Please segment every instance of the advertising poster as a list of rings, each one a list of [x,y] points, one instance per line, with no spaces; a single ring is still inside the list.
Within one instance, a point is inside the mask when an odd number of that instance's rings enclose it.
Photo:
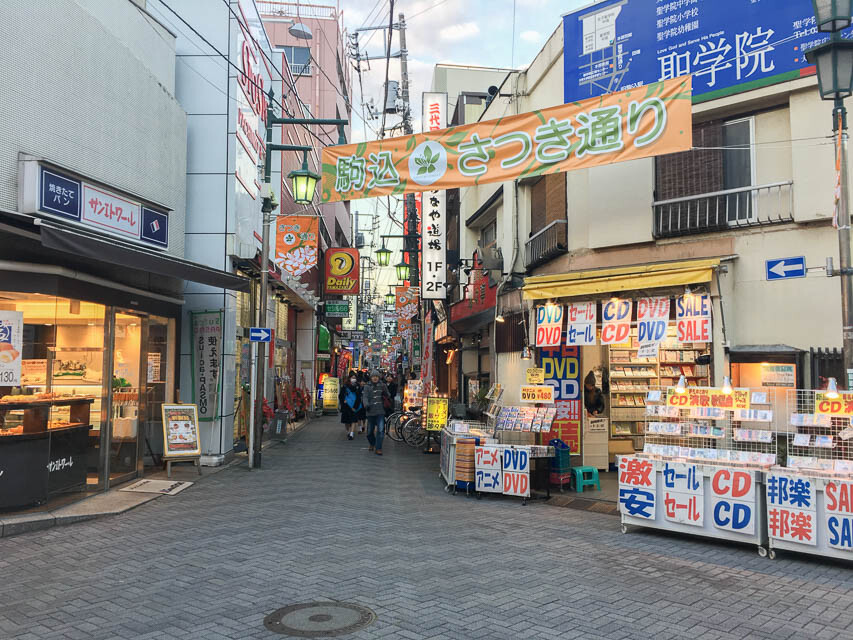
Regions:
[[[596,310],[597,304],[594,300],[587,302],[571,303],[566,306],[567,314],[567,334],[566,343],[569,345],[595,345],[596,341]]]
[[[546,305],[536,307],[535,347],[558,346],[561,341],[564,309],[563,305],[546,304]]]
[[[395,304],[398,320],[406,319],[410,319],[416,315],[419,302],[419,298],[418,289],[414,287],[395,287],[395,293],[396,299]]]
[[[21,384],[23,337],[23,312],[0,310],[0,386],[17,386]]]
[[[338,406],[338,396],[340,391],[339,378],[335,377],[326,377],[322,382],[322,389],[323,409],[333,410],[337,410]]]
[[[448,398],[442,397],[428,396],[426,402],[426,431],[440,431],[446,426],[448,418],[449,402]]]
[[[569,104],[563,104],[497,119],[375,141],[324,147],[322,151],[322,201],[327,202],[465,187],[557,172],[563,172],[689,150],[692,145],[691,79],[687,76],[663,81],[640,91],[630,90]],[[650,6],[649,0],[641,3]]]
[[[328,248],[325,253],[325,293],[335,295],[359,293],[359,280],[360,266],[358,249],[352,248]]]
[[[276,220],[275,247],[275,254],[274,263],[281,268],[284,273],[297,277],[316,267],[318,263],[318,240],[319,236],[318,225],[319,218],[315,216],[278,216]]]
[[[684,408],[718,408],[730,410],[743,409],[750,409],[750,394],[748,389],[735,388],[730,394],[723,393],[721,389],[702,387],[688,387],[684,393],[678,393],[675,388],[668,388],[666,396],[666,406]]]
[[[601,344],[620,344],[625,342],[629,339],[630,333],[632,314],[632,300],[613,298],[602,303],[602,317]]]
[[[659,344],[666,336],[670,313],[670,297],[651,297],[649,298],[640,298],[637,302],[637,317],[638,341],[640,345]]]
[[[564,441],[571,449],[573,453],[582,451],[580,434],[582,398],[581,394],[579,348],[575,346],[560,345],[555,347],[547,347],[539,349],[539,366],[544,369],[545,383],[554,387],[554,404],[556,408],[556,415],[551,427],[551,431],[543,436],[543,442],[556,437]]]
[[[196,407],[199,421],[212,421],[219,417],[218,410],[222,356],[222,337],[223,311],[205,311],[191,314],[192,338],[191,356],[192,360],[193,392],[193,400]]]
[[[813,74],[815,69],[806,62],[803,52],[827,40],[829,35],[818,32],[811,2],[784,2],[777,0],[606,0],[564,15],[564,102],[572,102],[693,73],[693,102],[701,102]],[[849,29],[842,32],[845,39],[851,38]]]
[[[709,294],[688,294],[675,298],[676,304],[676,317],[677,339],[679,343],[708,343],[712,340],[711,317],[711,299]]]
[[[173,405],[163,404],[162,409],[162,418],[164,433],[164,457],[186,457],[197,456],[201,455],[197,408],[195,404],[183,405]]]

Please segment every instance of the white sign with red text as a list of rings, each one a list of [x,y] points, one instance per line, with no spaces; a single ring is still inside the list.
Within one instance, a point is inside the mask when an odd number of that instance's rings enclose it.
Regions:
[[[82,188],[83,194],[82,221],[102,228],[110,233],[138,240],[141,233],[141,205],[137,202],[125,199],[107,190],[95,187],[84,182]]]

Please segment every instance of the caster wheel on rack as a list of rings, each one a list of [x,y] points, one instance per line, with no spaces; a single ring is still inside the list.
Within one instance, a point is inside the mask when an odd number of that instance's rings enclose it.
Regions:
[[[758,551],[758,555],[763,558],[768,556],[768,551],[765,547],[761,546],[759,546],[757,550]]]
[[[620,526],[620,530],[622,534],[627,534],[627,527],[625,524],[621,524]]]
[[[776,554],[775,550],[771,549],[769,550],[768,551],[768,558],[772,560],[773,560],[776,558]]]
[[[448,484],[444,489],[446,493],[450,493],[451,492],[451,488]]]

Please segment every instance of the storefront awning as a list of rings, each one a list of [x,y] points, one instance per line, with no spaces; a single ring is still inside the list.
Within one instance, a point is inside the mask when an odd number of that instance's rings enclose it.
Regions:
[[[638,290],[706,283],[711,281],[714,268],[719,266],[719,258],[671,262],[582,271],[546,276],[537,276],[526,278],[523,293],[525,299],[533,300],[585,296],[631,290]]]
[[[240,291],[248,290],[250,281],[246,278],[177,258],[166,254],[131,246],[111,238],[99,238],[77,230],[73,230],[42,221],[39,225],[41,244],[47,248],[143,271],[208,285],[219,288]]]

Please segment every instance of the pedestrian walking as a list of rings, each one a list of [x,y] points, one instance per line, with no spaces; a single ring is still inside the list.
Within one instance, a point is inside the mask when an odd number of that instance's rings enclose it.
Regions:
[[[368,422],[367,437],[369,444],[369,451],[374,451],[378,455],[382,455],[382,444],[384,437],[384,430],[385,410],[384,401],[389,395],[388,386],[381,380],[379,371],[375,371],[371,374],[370,381],[364,388],[363,397]]]
[[[398,386],[394,379],[394,377],[391,373],[386,373],[385,380],[388,390],[388,396],[384,402],[386,422],[389,416],[395,412],[396,408],[396,399]]]
[[[353,441],[354,435],[353,424],[357,422],[359,413],[364,410],[362,396],[362,390],[355,375],[351,375],[346,385],[344,385],[339,393],[339,404],[341,412],[341,421],[344,425],[346,430],[348,439]]]
[[[366,409],[365,405],[363,403],[361,408],[357,413],[356,417],[358,422],[358,433],[361,434],[365,433],[367,420]],[[358,384],[363,398],[364,391],[365,387],[369,381],[369,375],[365,372],[361,372],[359,376],[359,380]]]

